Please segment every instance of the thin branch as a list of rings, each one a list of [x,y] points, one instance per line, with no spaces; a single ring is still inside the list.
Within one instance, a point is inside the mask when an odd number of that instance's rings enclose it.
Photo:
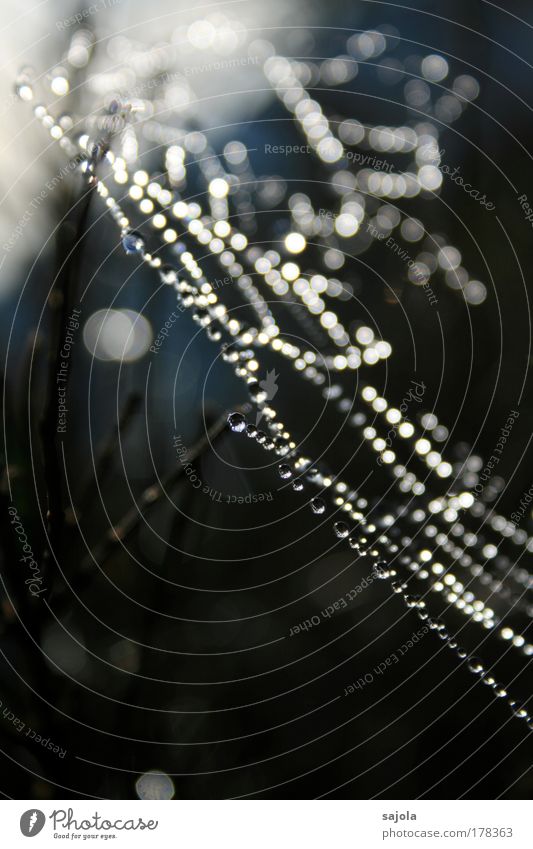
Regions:
[[[73,295],[76,287],[76,275],[79,270],[82,248],[93,189],[85,189],[84,193],[76,207],[76,223],[66,220],[59,229],[57,240],[58,270],[50,292],[49,303],[52,311],[50,352],[48,359],[47,396],[40,424],[44,469],[44,476],[47,495],[47,533],[48,543],[43,554],[43,563],[60,553],[65,519],[63,507],[62,490],[61,460],[57,434],[57,376],[61,369],[62,358],[61,353],[65,329],[74,299]],[[70,364],[63,387],[67,390],[72,364]]]

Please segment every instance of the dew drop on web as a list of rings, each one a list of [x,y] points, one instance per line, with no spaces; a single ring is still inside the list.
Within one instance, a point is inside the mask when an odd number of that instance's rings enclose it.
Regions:
[[[138,253],[142,251],[144,247],[144,241],[141,235],[135,231],[131,231],[122,236],[122,245],[125,252],[129,255]]]
[[[319,497],[314,497],[311,502],[311,507],[312,511],[316,514],[323,514],[326,509],[326,505],[323,499]]]
[[[349,533],[349,529],[347,525],[343,522],[338,521],[334,525],[334,532],[337,537],[341,539],[347,537]]]
[[[245,418],[243,414],[236,412],[232,412],[228,417],[228,423],[231,430],[235,432],[241,432],[245,430],[246,426],[246,422]]]

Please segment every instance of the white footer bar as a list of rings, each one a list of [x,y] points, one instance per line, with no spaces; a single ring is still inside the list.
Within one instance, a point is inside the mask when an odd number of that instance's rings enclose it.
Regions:
[[[4,847],[78,845],[188,849],[329,849],[373,849],[377,847],[440,848],[458,846],[529,849],[533,846],[530,801],[354,801],[350,800],[298,801],[251,800],[245,801],[52,801],[9,801],[0,802],[1,842]],[[27,843],[35,836],[35,844]]]

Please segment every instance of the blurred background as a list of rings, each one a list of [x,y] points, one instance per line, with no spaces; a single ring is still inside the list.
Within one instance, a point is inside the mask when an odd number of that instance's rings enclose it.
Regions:
[[[120,54],[122,40],[175,44],[181,83],[170,93],[185,128],[203,133],[218,155],[234,140],[246,146],[255,175],[278,177],[252,197],[264,212],[247,224],[249,242],[277,242],[287,233],[287,190],[308,193],[317,209],[331,209],[337,196],[314,157],[268,153],[265,146],[301,145],[302,138],[252,58],[270,41],[279,54],[323,61],[346,53],[350,36],[369,30],[383,32],[389,49],[360,62],[358,76],[315,86],[324,113],[384,126],[421,119],[427,101],[406,89],[427,53],[446,57],[451,76],[474,78],[480,92],[465,111],[443,101],[436,114],[446,161],[496,205],[492,213],[446,179],[437,199],[413,199],[410,211],[461,251],[462,263],[480,284],[470,301],[451,279],[439,283],[436,311],[393,254],[376,245],[335,273],[349,287],[335,305],[346,327],[375,326],[395,352],[379,373],[392,400],[399,405],[414,380],[424,383],[423,409],[437,413],[453,460],[490,457],[511,410],[521,410],[499,466],[482,498],[510,516],[531,484],[530,280],[532,232],[517,197],[533,194],[529,148],[532,14],[529,3],[445,2],[293,2],[155,3],[147,10],[126,0],[105,1],[94,11],[74,3],[3,4],[1,91],[2,207],[1,313],[4,383],[2,602],[0,625],[0,754],[4,796],[16,798],[220,798],[250,796],[269,798],[482,798],[530,796],[531,749],[527,731],[429,634],[380,676],[372,673],[421,627],[382,582],[370,585],[328,619],[320,613],[359,586],[371,567],[336,544],[298,496],[280,482],[275,460],[225,427],[227,413],[248,401],[241,384],[187,314],[177,314],[163,339],[159,334],[177,306],[171,287],[156,292],[151,272],[123,252],[117,230],[92,202],[74,267],[70,306],[81,311],[71,338],[67,431],[62,441],[61,496],[67,520],[54,558],[46,554],[46,455],[42,447],[42,421],[54,334],[54,280],[64,265],[75,203],[81,192],[80,175],[66,175],[38,201],[47,180],[60,173],[66,162],[12,87],[23,65],[51,75],[68,48],[76,13],[108,49],[109,63]],[[308,452],[364,486],[363,496],[387,513],[384,476],[318,397],[297,382],[289,369],[280,369],[275,403]],[[47,589],[34,599],[21,581],[20,542],[10,526],[9,506],[14,504]],[[527,664],[483,642],[485,655],[527,700],[532,684]],[[90,64],[67,109],[89,112],[101,81]],[[486,636],[453,610],[448,623],[472,652]],[[299,315],[282,306],[280,325],[320,346]],[[179,462],[176,438],[188,448],[195,482]],[[345,697],[345,687],[371,672],[372,683]],[[292,628],[318,615],[321,624],[290,637]],[[144,167],[161,168],[156,143]],[[162,498],[151,489],[158,480],[166,484]],[[278,371],[279,361],[270,353],[265,365]],[[531,532],[529,512],[520,527]]]

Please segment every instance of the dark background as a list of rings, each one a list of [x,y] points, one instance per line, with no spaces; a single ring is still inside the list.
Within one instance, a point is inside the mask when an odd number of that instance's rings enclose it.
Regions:
[[[216,502],[181,476],[141,518],[123,545],[106,546],[106,532],[137,504],[147,486],[176,470],[175,433],[190,447],[245,398],[241,385],[186,313],[180,317],[159,355],[122,365],[91,360],[78,331],[70,378],[68,433],[63,444],[70,493],[80,522],[67,525],[57,560],[44,564],[49,591],[44,599],[30,600],[20,582],[17,541],[7,523],[8,476],[14,501],[36,553],[44,550],[43,519],[46,501],[39,428],[51,334],[49,318],[39,319],[62,250],[56,239],[36,262],[28,255],[13,297],[2,318],[3,337],[12,332],[6,372],[3,529],[0,646],[2,706],[68,751],[62,759],[29,741],[0,715],[1,793],[14,798],[135,797],[135,780],[150,768],[172,775],[176,798],[221,798],[250,795],[268,798],[312,798],[325,794],[340,798],[527,798],[531,792],[529,732],[430,634],[372,684],[345,698],[343,689],[393,653],[421,626],[383,582],[368,588],[346,609],[308,632],[289,638],[290,629],[341,597],[369,573],[369,564],[333,542],[329,527],[316,522],[300,495],[280,487],[275,461],[244,438],[222,429],[213,449],[203,446],[193,463],[201,481],[223,494],[273,493],[272,501],[238,506]],[[345,51],[346,30],[389,24],[399,29],[398,58],[443,52],[454,73],[471,73],[481,84],[480,98],[441,136],[447,159],[496,202],[496,214],[487,212],[446,180],[439,202],[414,201],[411,210],[462,250],[464,265],[488,287],[488,297],[480,307],[467,308],[460,295],[440,284],[438,318],[421,291],[405,281],[403,268],[376,247],[361,257],[397,288],[398,304],[387,301],[385,288],[354,259],[338,274],[351,283],[358,300],[334,303],[346,325],[354,327],[367,310],[395,351],[379,379],[397,404],[414,378],[428,385],[424,401],[451,430],[449,454],[459,458],[467,445],[484,457],[490,456],[511,408],[521,412],[497,474],[510,482],[499,495],[498,510],[509,516],[531,484],[530,450],[531,383],[529,379],[531,234],[515,195],[533,195],[530,154],[531,4],[506,3],[506,11],[477,2],[414,3],[415,12],[396,4],[332,2],[308,7],[309,20],[320,20],[321,29],[306,28],[312,55],[327,57]],[[92,226],[83,244],[77,286],[80,293],[90,283],[81,318],[110,305],[142,311],[156,332],[175,305],[171,290],[153,296],[153,276],[123,255],[110,221],[91,208]],[[291,181],[291,191],[308,191],[318,209],[333,204],[331,189],[317,184],[317,162],[305,156],[277,160],[261,154],[265,141],[284,145],[303,141],[274,100],[255,121],[209,139],[219,151],[232,137],[259,151],[250,157],[257,174],[276,173]],[[363,122],[391,124],[411,119],[398,85],[382,89],[372,68],[362,68],[346,94],[324,90],[316,94],[326,114],[357,115]],[[327,463],[358,483],[373,464],[332,410],[304,442],[312,457],[328,448]],[[319,418],[321,399],[283,367],[275,403],[291,430],[303,438]],[[525,700],[532,690],[528,667],[490,638],[479,650]],[[473,653],[487,636],[452,610],[447,625]],[[259,217],[258,241],[279,240],[288,217],[281,207]],[[49,204],[50,227],[70,206],[76,184],[55,195]],[[383,493],[385,477],[376,472],[362,493],[372,501]],[[94,479],[92,452],[110,444],[108,463]],[[119,410],[134,407],[121,429],[120,449],[110,441]],[[298,56],[291,29],[278,35],[278,51]],[[287,11],[286,27],[306,27],[306,10]],[[293,315],[279,307],[280,322],[292,332],[304,333]],[[280,361],[265,357],[269,369]],[[416,363],[408,322],[416,343]]]

